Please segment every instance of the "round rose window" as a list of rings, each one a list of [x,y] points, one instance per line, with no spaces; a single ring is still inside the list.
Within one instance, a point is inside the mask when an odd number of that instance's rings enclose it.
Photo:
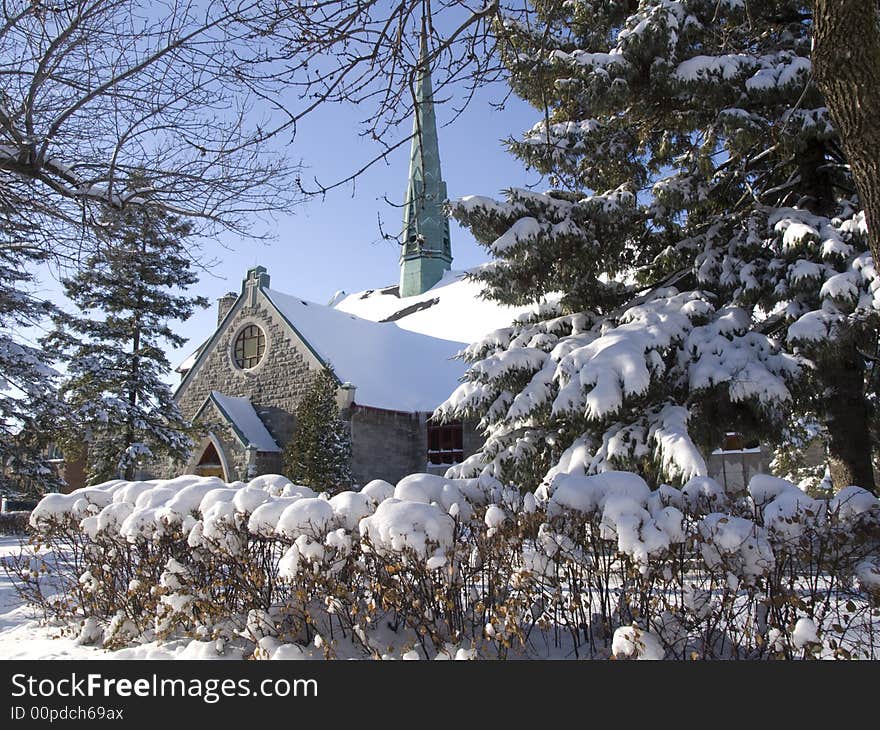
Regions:
[[[255,367],[262,359],[265,349],[266,340],[265,335],[261,329],[255,325],[248,325],[240,332],[236,338],[234,348],[234,357],[236,365],[240,368],[245,369],[249,369]]]

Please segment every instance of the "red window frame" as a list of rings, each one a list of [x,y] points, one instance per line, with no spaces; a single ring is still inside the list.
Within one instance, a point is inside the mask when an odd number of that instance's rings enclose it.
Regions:
[[[454,422],[439,424],[433,424],[429,422],[427,426],[427,463],[435,465],[450,465],[463,461],[463,428],[461,422]]]

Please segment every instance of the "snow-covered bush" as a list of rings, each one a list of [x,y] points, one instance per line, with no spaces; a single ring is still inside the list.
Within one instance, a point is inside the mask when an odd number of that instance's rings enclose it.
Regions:
[[[26,532],[29,520],[29,512],[25,511],[15,511],[11,512],[0,513],[0,534],[23,534]]]
[[[86,640],[114,648],[132,643],[181,637],[232,647],[236,653],[257,658],[310,657],[485,658],[520,657],[714,658],[877,657],[880,500],[854,486],[827,500],[812,498],[789,482],[760,474],[751,480],[746,494],[729,494],[707,477],[693,477],[679,489],[666,484],[653,491],[636,473],[612,471],[592,475],[562,466],[535,493],[525,493],[485,475],[478,479],[451,479],[425,474],[408,475],[395,486],[376,481],[359,492],[320,494],[273,474],[235,485],[196,476],[146,482],[113,481],[66,495],[47,495],[31,514],[32,539],[40,551],[50,548],[56,559],[23,558],[17,570],[22,592],[47,612],[65,619]],[[65,597],[52,601],[43,587],[50,584]]]

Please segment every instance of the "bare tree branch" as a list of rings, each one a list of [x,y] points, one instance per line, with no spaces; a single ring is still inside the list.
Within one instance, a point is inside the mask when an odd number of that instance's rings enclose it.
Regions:
[[[5,217],[52,218],[58,223],[97,222],[101,206],[156,205],[203,222],[206,231],[222,227],[252,234],[252,214],[287,210],[298,198],[288,181],[292,171],[281,155],[271,150],[265,130],[282,129],[291,121],[286,114],[276,121],[265,101],[267,89],[258,84],[262,51],[253,44],[251,19],[266,11],[261,2],[196,2],[192,0],[75,0],[50,4],[32,0],[4,2],[0,33],[0,203]],[[128,179],[136,173],[154,181],[150,189],[125,194]],[[58,232],[58,226],[44,222],[37,230]]]

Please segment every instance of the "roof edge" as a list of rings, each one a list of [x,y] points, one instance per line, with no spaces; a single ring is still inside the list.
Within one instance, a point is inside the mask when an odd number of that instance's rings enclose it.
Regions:
[[[192,365],[186,372],[172,395],[172,399],[176,401],[178,397],[188,383],[191,376],[198,368],[206,354],[213,349],[216,340],[230,318],[239,306],[243,298],[243,294],[239,294],[236,301],[228,311],[224,317],[216,327],[213,333],[204,343],[201,350]]]
[[[263,293],[276,312],[291,329],[298,338],[308,349],[318,362],[328,370],[336,382],[339,387],[343,382],[334,369],[331,363],[326,360],[312,345],[305,336],[301,333],[290,319],[286,315],[283,310],[272,298],[270,289],[264,289]],[[334,309],[332,306],[327,308]],[[285,295],[289,297],[294,295]]]
[[[252,447],[251,443],[242,432],[229,413],[223,407],[219,401],[214,395],[220,392],[213,389],[196,412],[192,420],[195,421],[209,402],[212,402],[230,426],[239,441],[246,449]],[[277,449],[279,454],[282,450],[275,439],[270,432],[266,429]],[[265,453],[277,453],[274,451],[269,451],[257,449],[258,452]],[[253,409],[253,405],[248,398],[248,402]],[[254,411],[256,415],[256,409]]]

